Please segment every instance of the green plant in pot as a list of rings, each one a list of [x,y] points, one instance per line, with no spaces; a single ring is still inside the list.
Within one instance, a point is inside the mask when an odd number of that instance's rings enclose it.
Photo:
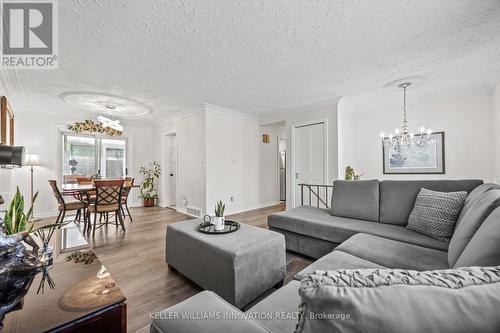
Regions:
[[[142,165],[139,171],[142,176],[145,176],[140,186],[140,198],[142,198],[144,202],[144,207],[150,207],[155,205],[155,201],[158,197],[156,184],[159,177],[160,177],[161,171],[160,166],[155,160],[146,167]]]
[[[27,233],[31,232],[34,226],[32,222],[30,225],[28,223],[33,210],[33,204],[29,209],[27,213],[24,213],[24,198],[21,194],[18,186],[15,195],[10,205],[5,214],[3,227],[4,231],[7,235],[12,235],[22,233],[26,231]],[[33,203],[35,202],[38,195],[37,191],[33,198]],[[28,227],[29,226],[29,230],[27,231]]]
[[[220,200],[216,202],[215,211],[214,226],[215,230],[223,230],[224,228],[224,218],[225,204]]]
[[[25,214],[25,210],[24,198],[21,194],[18,187],[16,192],[5,214],[3,222],[0,218],[0,253],[8,253],[15,250],[16,254],[16,258],[25,258],[24,263],[33,266],[37,265],[37,256],[39,247],[35,241],[31,238],[30,233],[33,229],[35,223],[28,223],[33,209],[33,204]],[[31,253],[26,251],[25,247],[21,244],[21,240],[32,247]],[[35,202],[38,195],[38,191],[34,196],[32,201]],[[16,261],[15,258],[11,257],[12,260]]]

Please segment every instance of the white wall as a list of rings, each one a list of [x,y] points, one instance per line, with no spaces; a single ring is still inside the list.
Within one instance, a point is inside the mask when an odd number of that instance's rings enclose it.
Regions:
[[[197,110],[193,110],[193,114],[173,121],[168,122],[155,130],[156,153],[157,159],[163,168],[165,164],[165,157],[166,149],[164,135],[175,132],[177,137],[177,183],[176,209],[182,212],[186,212],[186,207],[192,207],[201,209],[203,213],[206,209],[205,145],[205,113]],[[160,203],[164,207],[163,194],[165,187],[167,174],[163,172],[160,178]]]
[[[493,102],[493,119],[492,123],[493,139],[493,174],[493,179],[496,183],[500,183],[500,81],[496,86],[493,92],[492,98]]]
[[[257,121],[244,119],[213,111],[206,111],[206,157],[207,161],[206,176],[206,201],[207,213],[211,214],[217,200],[225,201],[227,214],[258,208],[262,202],[260,196],[260,182],[259,127]]]
[[[324,120],[328,122],[327,130],[328,140],[328,178],[327,183],[331,184],[338,177],[338,139],[337,110],[338,100],[334,99],[321,102],[296,108],[284,110],[275,113],[271,116],[262,117],[260,120],[261,125],[269,124],[281,121],[284,121],[286,125],[287,153],[287,160],[286,181],[287,185],[286,202],[287,209],[293,208],[293,198],[292,194],[294,189],[292,188],[293,180],[292,178],[293,174],[292,166],[293,152],[293,148],[291,132],[292,127],[302,123],[320,120]]]
[[[34,168],[34,191],[40,192],[35,205],[35,215],[42,217],[57,215],[57,206],[47,181],[51,179],[59,180],[60,160],[61,156],[60,133],[66,130],[66,125],[76,121],[81,121],[81,118],[66,118],[45,114],[30,114],[18,112],[16,116],[16,132],[15,144],[25,146],[27,153],[39,153],[41,165]],[[139,183],[141,179],[138,175],[138,170],[141,165],[153,160],[155,156],[151,143],[154,137],[152,131],[146,128],[126,127],[124,133],[128,139],[129,151],[128,169],[129,175],[137,178],[136,183]],[[30,195],[30,173],[29,166],[10,170],[0,169],[0,193],[10,200],[18,185],[21,192],[28,199]],[[138,189],[134,189],[130,196],[132,206],[142,204],[138,198]]]
[[[165,134],[176,132],[178,143],[177,206],[177,210],[185,213],[184,197],[187,201],[187,206],[201,209],[203,214],[212,214],[216,201],[221,200],[225,202],[227,214],[250,210],[277,203],[277,198],[267,202],[268,195],[263,195],[261,188],[261,158],[259,125],[256,119],[240,112],[208,104],[204,105],[198,108],[184,111],[185,116],[170,120],[156,129],[156,140],[163,143]],[[158,160],[165,161],[165,149],[164,145],[158,145],[157,154]],[[163,192],[167,190],[161,185],[160,200],[162,202]]]
[[[421,126],[437,131],[445,131],[445,145],[446,175],[383,175],[382,152],[380,132],[388,133],[401,126],[402,112],[400,105],[395,105],[382,109],[374,102],[372,107],[353,110],[347,110],[341,101],[340,105],[340,141],[343,146],[339,160],[339,172],[342,176],[345,165],[351,165],[357,173],[364,173],[363,179],[391,179],[480,178],[490,182],[493,178],[493,161],[492,157],[493,147],[492,139],[493,131],[491,124],[492,116],[492,101],[490,92],[485,92],[422,103],[414,102],[408,104],[408,115],[409,125],[416,130]]]
[[[272,203],[279,203],[279,189],[278,150],[279,139],[286,139],[286,126],[284,122],[277,123],[263,126],[260,126],[259,142],[260,154],[260,198],[261,202]],[[270,143],[262,143],[262,134],[268,134],[270,137]]]

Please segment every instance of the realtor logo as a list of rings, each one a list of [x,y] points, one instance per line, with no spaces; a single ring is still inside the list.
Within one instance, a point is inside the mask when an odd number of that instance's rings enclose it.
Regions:
[[[57,69],[57,4],[54,0],[49,0],[33,2],[17,1],[2,1],[2,56],[1,67],[6,68],[43,69]]]

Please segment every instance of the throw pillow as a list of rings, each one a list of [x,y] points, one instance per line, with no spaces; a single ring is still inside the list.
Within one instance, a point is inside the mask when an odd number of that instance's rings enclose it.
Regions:
[[[324,271],[317,271],[302,280],[299,292],[301,299],[296,333],[337,332],[384,332],[389,333],[404,332],[409,333],[432,332],[500,332],[500,317],[497,312],[500,307],[500,267],[471,267],[467,268],[420,272],[408,270],[390,269],[371,269]]]
[[[413,209],[409,217],[407,228],[426,235],[444,242],[449,242],[453,234],[458,217],[467,197],[467,192],[463,191],[457,192],[441,192],[433,191],[422,188],[418,195]]]

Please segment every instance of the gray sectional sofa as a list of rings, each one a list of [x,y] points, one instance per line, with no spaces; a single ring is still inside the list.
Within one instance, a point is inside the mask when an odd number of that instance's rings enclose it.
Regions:
[[[463,332],[472,328],[477,331],[500,332],[500,319],[494,319],[492,307],[500,306],[500,271],[498,267],[473,273],[485,276],[471,278],[469,282],[457,281],[454,276],[465,276],[465,280],[474,274],[459,267],[482,266],[500,266],[500,186],[496,184],[484,184],[479,180],[391,181],[373,181],[352,182],[335,181],[331,212],[319,208],[301,207],[271,215],[268,219],[268,228],[285,236],[287,249],[319,259],[296,275],[295,279],[265,298],[244,313],[229,305],[212,292],[204,291],[162,312],[166,316],[189,312],[225,313],[232,315],[204,320],[184,320],[154,319],[151,326],[151,332],[291,332],[314,332],[315,322],[324,325],[324,321],[304,323],[305,303],[316,297],[328,312],[345,307],[356,314],[356,308],[365,307],[361,315],[364,320],[345,322],[332,331],[342,331],[339,327],[351,327],[347,331],[368,331],[362,324],[382,318],[392,311],[388,306],[399,307],[397,313],[407,313],[406,323],[387,329],[381,321],[372,331],[397,331],[403,328],[408,332],[433,331],[452,331]],[[454,233],[449,243],[439,241],[406,228],[406,224],[420,188],[444,192],[466,191],[468,195],[457,222]],[[350,295],[363,295],[356,306],[345,302],[332,308],[331,298],[324,298],[325,290],[337,299]],[[423,298],[425,303],[410,309],[412,293],[419,295],[419,289],[428,296]],[[489,284],[487,288],[479,288],[466,298],[467,285],[477,286],[482,283]],[[447,316],[431,315],[427,309],[437,309],[447,306]],[[362,302],[372,300],[374,294],[384,307],[368,306]],[[330,286],[310,292],[310,286],[324,283]],[[397,282],[390,282],[388,277],[397,276]],[[399,302],[394,295],[410,301]],[[301,305],[302,318],[299,322],[299,305]],[[383,297],[387,291],[393,296]],[[446,297],[447,303],[441,303]]]
[[[332,212],[319,208],[305,206],[292,209],[269,216],[268,221],[269,229],[285,235],[287,249],[299,253],[315,258],[320,258],[329,253],[339,245],[359,232],[442,251],[448,250],[448,244],[408,229],[406,225],[420,188],[444,192],[463,191],[470,192],[483,182],[479,180],[441,180],[419,181],[386,181],[370,180],[356,182],[336,181],[334,183],[331,206]]]

